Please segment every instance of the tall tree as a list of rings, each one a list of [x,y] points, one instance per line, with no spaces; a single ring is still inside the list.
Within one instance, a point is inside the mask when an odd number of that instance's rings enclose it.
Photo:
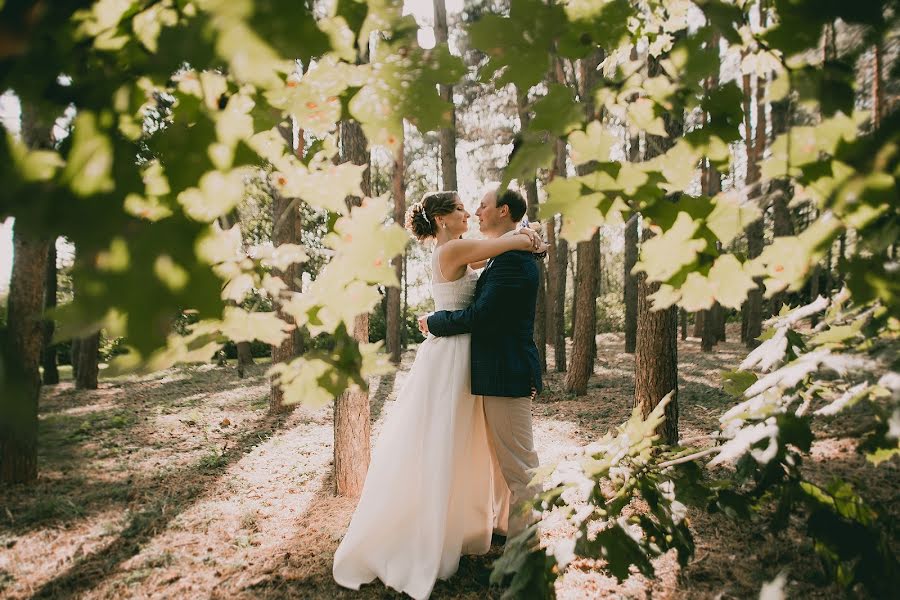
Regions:
[[[401,330],[402,326],[401,303],[401,288],[392,286],[386,289],[386,316],[385,320],[386,328],[386,346],[392,362],[399,364],[401,360]],[[394,203],[394,210],[393,215],[394,221],[402,226],[406,209],[405,188],[405,167],[404,142],[402,141],[398,144],[394,159],[392,177],[392,192]],[[402,277],[403,261],[403,255],[397,255],[392,260],[399,286]]]
[[[773,180],[770,185],[771,192],[772,221],[774,237],[790,236],[794,234],[794,227],[789,205],[789,200],[793,194],[792,184],[787,177]],[[791,103],[788,98],[770,103],[771,126],[773,137],[787,132],[791,121]],[[787,300],[786,292],[782,291],[772,295],[769,304],[769,312],[776,315]]]
[[[625,311],[624,321],[625,343],[625,353],[634,353],[636,346],[637,322],[637,280],[632,271],[637,261],[638,255],[639,225],[639,215],[636,211],[628,220],[625,225],[624,238],[624,261],[623,288]],[[629,138],[628,158],[630,162],[640,162],[640,137],[636,135]]]
[[[457,175],[456,146],[456,111],[453,107],[449,112],[449,125],[439,131],[440,149],[441,174],[442,190],[458,190]],[[434,28],[436,43],[439,45],[448,42],[448,27],[445,0],[433,0],[434,14]],[[453,106],[453,87],[449,85],[439,84],[439,93],[441,98]]]
[[[274,246],[297,243],[301,237],[296,216],[298,199],[285,197],[276,186],[269,186],[272,197],[272,217],[273,221],[272,242]],[[272,363],[289,362],[297,356],[297,335],[287,335],[279,345],[272,345]],[[297,155],[302,157],[304,150],[304,138],[302,133],[295,139],[292,119],[279,124],[278,129],[288,146]],[[298,291],[301,273],[298,264],[290,264],[283,270],[273,270],[275,275],[281,278],[286,287],[285,294]],[[269,409],[271,413],[288,412],[294,408],[284,402],[284,393],[278,382],[278,378],[273,378],[271,383]],[[279,307],[282,302],[276,302],[276,309],[280,318],[293,325],[293,319]]]
[[[237,372],[239,377],[243,378],[247,367],[255,363],[252,356],[251,345],[249,341],[241,341],[236,343],[237,359]],[[240,217],[236,209],[219,218],[219,225],[224,230],[229,230],[236,226],[240,227]],[[228,304],[233,306],[237,303],[233,300],[229,300]]]
[[[872,107],[873,125],[875,129],[879,129],[884,108],[884,95],[882,53],[880,45],[876,43],[873,48],[873,61],[872,86],[871,90],[872,96]]]
[[[660,288],[660,283],[648,283],[644,272],[638,278],[638,294],[637,335],[635,357],[635,390],[634,402],[646,417],[670,392],[673,396],[665,409],[665,421],[659,426],[659,433],[666,442],[672,444],[677,442],[678,436],[677,323],[677,306],[652,311],[650,296]],[[663,117],[668,138],[647,135],[645,158],[650,159],[667,151],[683,133],[684,127],[683,115],[670,112]],[[649,74],[654,77],[660,73],[659,61],[651,60]],[[650,235],[650,230],[644,227],[644,240]]]
[[[100,333],[99,331],[79,339],[79,349],[77,355],[77,367],[75,370],[75,385],[76,389],[89,389],[93,390],[98,388],[99,369],[99,355]]]
[[[625,353],[634,353],[636,346],[637,324],[637,278],[632,272],[638,256],[639,216],[636,212],[628,220],[625,224],[624,239],[624,293],[625,315],[624,321],[625,335]]]
[[[758,76],[756,80],[755,112],[756,118],[755,135],[751,126],[751,77],[749,73],[743,76],[744,108],[744,129],[746,152],[746,170],[745,185],[751,190],[750,195],[757,198],[761,196],[760,181],[760,165],[765,149],[767,137],[767,121],[765,99],[766,77]],[[757,286],[749,292],[742,311],[742,341],[751,349],[759,344],[758,338],[762,332],[763,300],[763,289],[762,278],[756,278]],[[749,225],[746,230],[748,258],[753,259],[761,254],[764,243],[764,219],[760,218]],[[764,0],[759,0],[760,27],[766,27],[767,11]]]
[[[358,497],[361,493],[370,458],[370,407],[368,391],[357,388],[351,388],[344,392],[335,400],[334,415],[334,469],[336,494],[349,497]],[[360,124],[354,121],[342,121],[340,125],[340,139],[341,161],[367,166],[370,162],[366,139]],[[352,336],[361,343],[368,343],[369,314],[360,314],[354,320]],[[370,169],[366,169],[363,174],[362,193],[367,197],[370,193]],[[361,205],[362,198],[347,197],[348,207]]]
[[[538,288],[535,313],[534,341],[537,346],[543,373],[547,371],[546,347],[548,340],[548,333],[551,329],[548,319],[549,309],[553,306],[548,306],[547,297],[547,269],[543,261],[538,261],[538,267],[539,271]],[[525,180],[524,187],[528,207],[527,218],[532,223],[539,223],[539,201],[536,176]],[[530,120],[530,116],[527,106],[527,93],[520,93],[517,89],[517,108],[520,124],[520,132],[527,127]]]
[[[54,320],[48,316],[44,321],[42,357],[41,361],[43,373],[43,384],[50,385],[59,383],[59,373],[57,365],[57,346],[52,343],[55,326]],[[49,247],[45,279],[44,296],[45,300],[44,305],[45,311],[50,311],[56,307],[57,303],[58,278],[57,267],[57,254],[55,241],[51,241]]]
[[[593,354],[596,325],[595,294],[595,276],[596,266],[595,245],[592,239],[578,243],[576,247],[577,259],[576,258],[577,270],[574,304],[578,308],[575,312],[575,319],[573,325],[573,351],[564,386],[567,392],[574,393],[578,396],[586,394],[588,381],[593,369]]]
[[[0,484],[16,483],[33,481],[37,477],[38,409],[41,384],[39,369],[44,332],[43,313],[47,265],[52,240],[32,233],[23,223],[16,221],[13,226],[13,260],[8,299],[6,330],[0,330],[0,372],[6,381],[6,390],[13,392],[0,395]],[[22,107],[22,139],[30,148],[48,148],[52,146],[51,127],[40,119],[33,107],[27,104]]]

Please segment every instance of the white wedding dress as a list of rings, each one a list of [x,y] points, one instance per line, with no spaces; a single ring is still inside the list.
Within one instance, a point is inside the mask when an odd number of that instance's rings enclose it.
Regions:
[[[508,513],[509,494],[488,440],[482,398],[470,393],[470,335],[447,337],[430,336],[419,346],[413,366],[379,435],[359,503],[334,558],[333,575],[339,585],[355,589],[378,578],[386,585],[419,600],[429,596],[437,578],[446,579],[456,572],[461,554],[482,554],[488,552],[493,529],[505,532]],[[478,276],[471,268],[458,281],[440,281],[437,260],[433,257],[433,292],[436,310],[463,309],[471,303]]]

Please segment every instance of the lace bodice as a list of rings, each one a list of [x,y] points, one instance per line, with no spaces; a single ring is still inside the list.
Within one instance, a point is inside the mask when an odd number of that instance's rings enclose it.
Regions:
[[[438,249],[432,255],[432,292],[435,304],[435,310],[457,310],[465,308],[471,304],[474,294],[475,287],[478,279],[478,273],[471,268],[467,268],[463,276],[453,281],[444,281],[441,275],[437,258]]]
[[[464,275],[460,278],[454,281],[442,282],[433,279],[432,284],[432,289],[435,305],[435,310],[457,310],[465,308],[470,305],[474,296],[475,287],[478,279],[478,273],[470,268],[468,268]]]

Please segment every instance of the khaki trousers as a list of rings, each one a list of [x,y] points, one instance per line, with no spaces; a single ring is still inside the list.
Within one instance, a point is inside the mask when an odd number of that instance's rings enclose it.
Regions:
[[[510,493],[510,510],[507,536],[511,538],[518,534],[534,521],[530,506],[526,507],[521,503],[531,500],[541,489],[539,485],[533,486],[528,485],[534,475],[531,471],[539,466],[538,456],[534,449],[531,410],[532,401],[530,397],[507,397],[484,396],[484,408],[490,445]]]

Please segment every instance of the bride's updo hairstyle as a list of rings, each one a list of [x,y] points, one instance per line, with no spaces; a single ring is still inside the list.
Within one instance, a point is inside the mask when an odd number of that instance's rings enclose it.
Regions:
[[[438,191],[425,194],[421,200],[413,204],[407,211],[405,225],[420,242],[437,235],[437,223],[435,217],[450,214],[455,210],[457,191]]]

